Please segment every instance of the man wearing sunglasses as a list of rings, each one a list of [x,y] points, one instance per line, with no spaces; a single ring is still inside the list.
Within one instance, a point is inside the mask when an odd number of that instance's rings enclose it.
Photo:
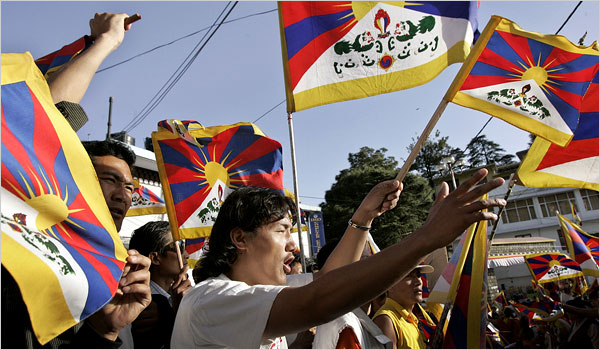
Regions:
[[[136,250],[151,260],[150,275],[150,285],[152,300],[150,304],[138,317],[132,324],[131,331],[135,348],[170,348],[170,340],[176,313],[183,296],[192,286],[186,275],[189,268],[187,264],[188,255],[185,249],[185,240],[173,241],[168,221],[154,221],[146,224],[135,230],[130,241],[129,248]]]

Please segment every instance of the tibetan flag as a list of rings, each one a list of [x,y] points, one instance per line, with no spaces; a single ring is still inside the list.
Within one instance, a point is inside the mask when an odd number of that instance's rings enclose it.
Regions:
[[[421,276],[420,276],[422,283],[422,297],[424,298],[428,298],[430,293],[430,291],[428,285],[428,281],[427,277],[425,273],[421,273]]]
[[[348,1],[279,1],[278,5],[288,112],[295,112],[321,105],[371,96],[409,88],[429,82],[448,66],[465,60],[472,45],[477,27],[476,15],[478,3],[465,1],[376,2]]]
[[[52,74],[89,47],[92,43],[91,37],[87,36],[84,36],[70,44],[65,46],[58,50],[36,60],[35,63],[47,79]]]
[[[185,249],[189,256],[188,261],[188,265],[193,269],[198,261],[203,257],[204,253],[203,247],[207,241],[207,237],[199,237],[201,238],[185,239]]]
[[[529,301],[525,300],[518,303],[512,301],[512,305],[518,309],[521,312],[527,315],[530,320],[532,320],[534,315],[537,314],[545,321],[553,321],[563,316],[564,312],[561,307],[559,302],[546,300],[538,301]]]
[[[541,253],[526,255],[524,257],[527,265],[532,275],[538,283],[543,283],[561,280],[581,276],[582,272],[581,268],[578,263],[561,253],[555,252],[553,253]]]
[[[461,348],[478,349],[485,348],[487,316],[487,227],[487,221],[482,221],[472,224],[477,226],[471,243],[468,247],[468,251],[463,268],[458,278],[458,285],[443,343],[443,348]]]
[[[598,50],[597,43],[585,48],[573,44],[562,36],[547,35],[523,30],[515,22],[493,15],[452,84],[444,99],[451,102],[487,113],[563,147],[569,144],[577,127],[583,96],[594,77],[598,64]]]
[[[495,299],[496,302],[500,304],[503,308],[509,305],[507,301],[505,296],[504,291],[501,291],[497,296]]]
[[[127,217],[154,214],[162,214],[166,213],[166,207],[164,201],[157,195],[148,188],[140,184],[138,179],[134,179],[134,191],[132,197],[132,204],[126,215]]]
[[[599,105],[598,72],[597,70],[595,76],[584,96],[582,105],[580,109],[579,122],[571,143],[564,148],[537,137],[529,150],[518,171],[518,177],[525,186],[532,187],[566,187],[585,188],[598,191],[600,182],[600,174],[598,170],[600,166],[599,157]]]
[[[280,143],[265,136],[258,127],[250,123],[239,123],[232,125],[215,126],[207,128],[195,121],[182,121],[172,119],[158,122],[158,131],[152,133],[153,142],[160,177],[172,233],[175,240],[208,237],[221,205],[227,196],[236,189],[245,186],[269,188],[279,191],[283,194],[282,149]]]
[[[46,81],[29,53],[19,54],[2,54],[1,121],[1,261],[18,285],[29,314],[33,329],[39,342],[44,344],[96,311],[110,301],[117,289],[127,254],[118,234],[105,201],[92,164],[76,134],[62,115],[55,107]]]
[[[598,277],[598,237],[594,237],[584,232],[580,227],[563,216],[559,214],[557,214],[565,241],[571,258],[579,264],[584,275]]]

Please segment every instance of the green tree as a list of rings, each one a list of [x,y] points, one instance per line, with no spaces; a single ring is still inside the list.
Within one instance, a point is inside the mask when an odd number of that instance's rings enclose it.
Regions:
[[[392,157],[385,156],[387,149],[383,148],[377,150],[367,147],[363,147],[356,153],[350,153],[348,159],[351,167],[344,169],[336,176],[336,181],[325,195],[325,202],[320,204],[323,212],[326,236],[327,240],[341,237],[346,229],[348,221],[363,199],[373,186],[380,182],[394,178],[399,170],[397,161]],[[422,225],[432,204],[432,190],[425,179],[420,176],[409,173],[404,180],[404,189],[400,197],[398,205],[394,210],[387,212],[374,221],[371,233],[376,243],[382,249],[398,241]]]
[[[443,158],[449,156],[454,156],[456,160],[464,158],[464,152],[458,148],[453,147],[448,144],[448,136],[440,137],[440,133],[437,129],[433,137],[429,137],[421,149],[410,169],[411,171],[415,171],[422,176],[428,179],[431,186],[433,186],[433,178],[444,175],[443,171],[438,170],[438,165],[440,165]],[[411,144],[406,148],[409,152],[413,149],[418,139],[413,138]]]
[[[467,146],[467,153],[469,164],[473,167],[483,166],[494,163],[498,165],[503,165],[511,163],[513,161],[514,155],[506,154],[504,149],[500,147],[500,145],[486,138],[486,136],[482,134],[472,139]]]

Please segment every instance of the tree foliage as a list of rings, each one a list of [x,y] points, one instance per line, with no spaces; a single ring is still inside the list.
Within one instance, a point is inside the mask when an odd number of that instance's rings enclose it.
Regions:
[[[398,171],[398,164],[394,157],[385,156],[387,149],[383,148],[377,150],[367,147],[363,147],[356,153],[350,153],[348,159],[351,167],[344,169],[336,176],[336,181],[325,195],[325,202],[321,203],[327,240],[341,237],[346,229],[348,221],[370,189],[378,183],[395,177]],[[432,204],[432,190],[425,179],[420,176],[409,173],[404,180],[404,188],[397,207],[393,210],[385,213],[374,221],[371,233],[379,247],[383,248],[395,243],[422,225]]]
[[[472,139],[467,146],[467,153],[469,164],[473,167],[483,166],[494,163],[498,165],[503,165],[511,163],[513,161],[514,155],[506,154],[504,149],[497,143],[486,138],[486,136],[482,134]]]
[[[438,170],[436,166],[440,165],[443,158],[449,156],[454,156],[456,160],[464,158],[464,152],[458,148],[453,147],[448,144],[448,136],[440,137],[440,131],[436,130],[435,135],[427,139],[410,169],[415,171],[424,177],[430,180],[430,184],[434,183],[432,178],[444,175],[443,171]],[[413,138],[411,143],[407,149],[410,152],[416,144],[417,139]]]

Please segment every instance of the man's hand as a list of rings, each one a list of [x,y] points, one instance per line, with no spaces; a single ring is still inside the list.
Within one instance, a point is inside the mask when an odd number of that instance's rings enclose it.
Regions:
[[[127,325],[134,321],[138,316],[151,302],[151,294],[149,285],[150,279],[150,275],[149,268],[151,264],[149,258],[140,254],[135,250],[129,250],[124,270],[115,295],[111,301],[101,309],[89,317],[87,320],[92,327],[106,338],[113,341],[117,339],[118,333]]]
[[[378,184],[373,187],[363,200],[361,204],[352,217],[353,222],[359,225],[366,226],[370,226],[373,219],[381,215],[385,212],[394,208],[398,202],[400,194],[403,188],[403,184],[396,180],[388,180]]]
[[[109,42],[112,48],[111,51],[117,48],[122,42],[126,31],[130,29],[131,24],[125,25],[125,20],[129,16],[125,13],[116,14],[110,13],[96,13],[94,17],[89,22],[91,33],[91,37],[97,41],[105,41]]]
[[[507,205],[505,199],[494,199],[478,200],[478,198],[503,184],[504,180],[501,178],[496,178],[483,185],[473,188],[478,183],[487,175],[487,169],[481,169],[473,174],[468,180],[464,182],[453,192],[449,193],[448,185],[444,183],[430,212],[423,227],[428,237],[423,237],[438,248],[443,247],[449,244],[468,227],[475,222],[483,220],[498,220],[497,215],[489,211],[485,212],[481,210]]]
[[[187,272],[188,272],[189,266],[185,265],[181,272],[178,276],[177,280],[174,281],[170,288],[170,292],[172,299],[173,310],[177,311],[180,303],[182,299],[186,292],[192,288],[191,281],[189,280]]]

